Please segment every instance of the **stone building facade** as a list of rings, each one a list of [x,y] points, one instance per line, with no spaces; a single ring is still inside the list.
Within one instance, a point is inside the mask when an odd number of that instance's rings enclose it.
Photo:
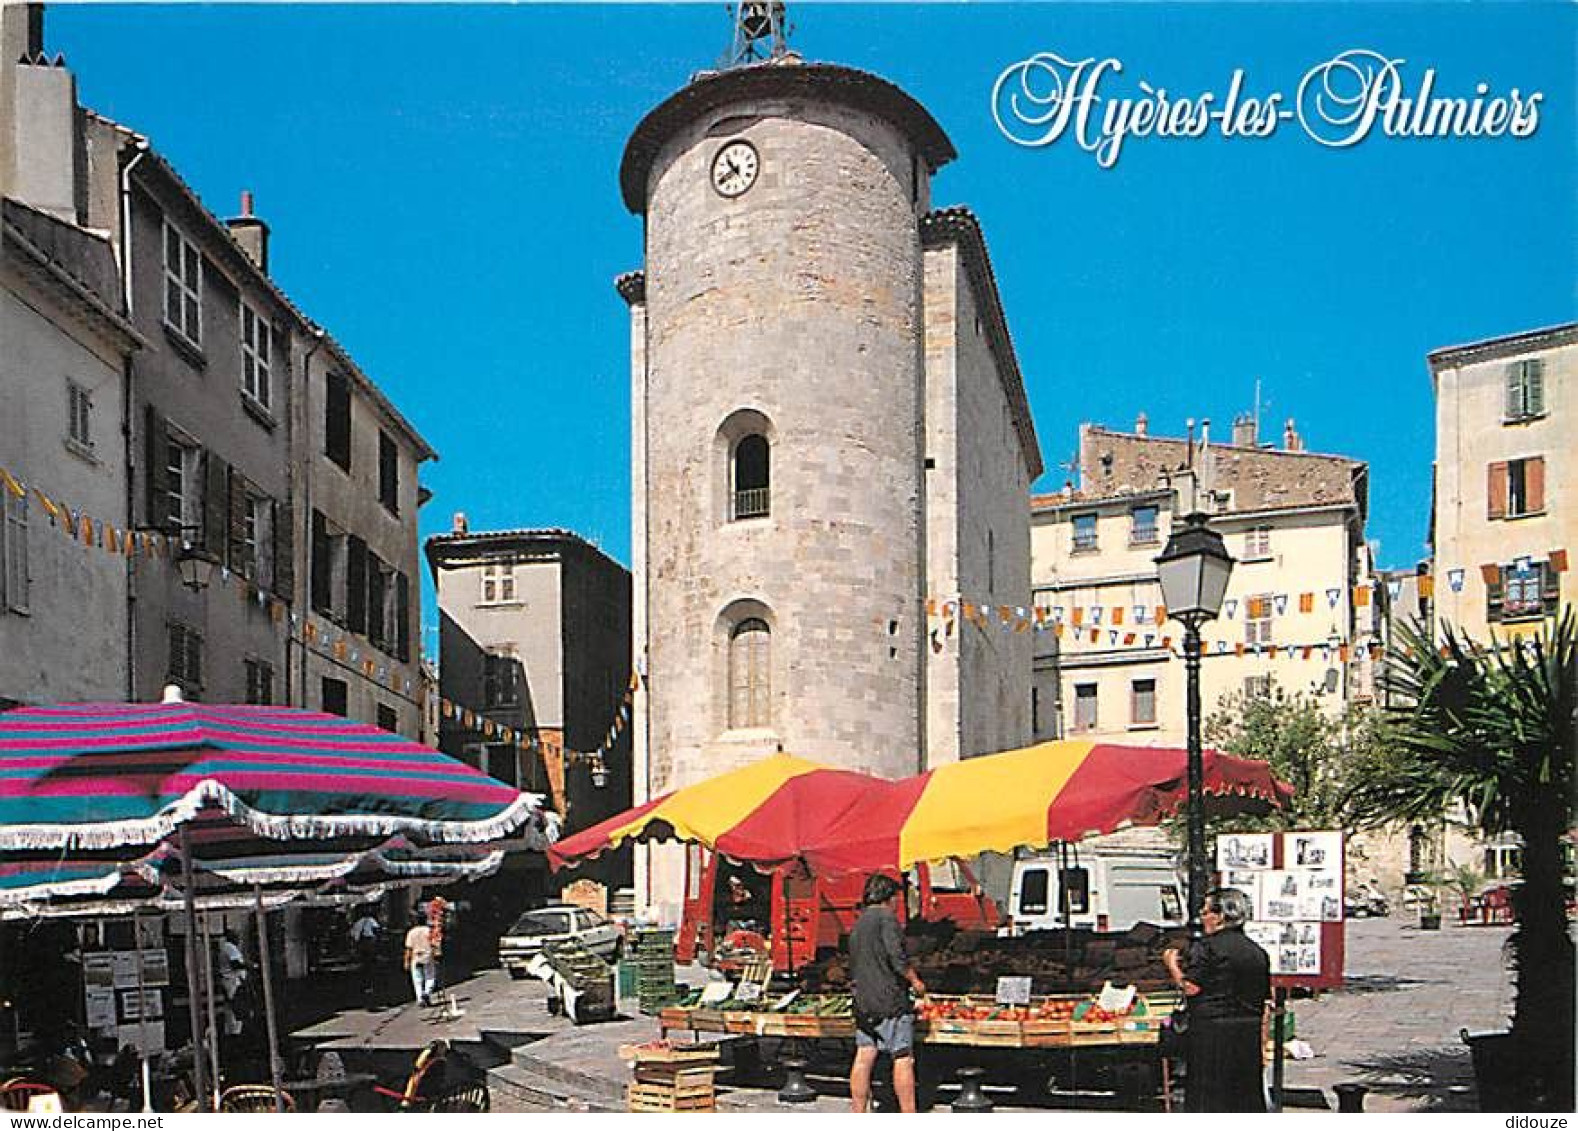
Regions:
[[[1570,563],[1578,552],[1578,326],[1571,323],[1433,351],[1428,359],[1436,400],[1435,490],[1431,528],[1434,616],[1483,641],[1535,631],[1572,601]]]
[[[453,532],[427,539],[426,554],[436,588],[440,623],[439,696],[483,720],[537,740],[535,751],[495,738],[457,713],[439,712],[439,744],[442,750],[516,786],[550,795],[568,833],[594,824],[631,805],[631,730],[623,726],[597,767],[585,755],[600,751],[623,706],[631,675],[631,576],[625,568],[575,533],[557,528],[470,533],[463,515],[456,515]],[[630,884],[629,852],[588,864],[575,872],[617,887]]]
[[[432,744],[437,736],[425,719],[420,653],[420,562],[417,515],[427,496],[418,479],[420,465],[437,454],[337,341],[315,329],[300,354],[300,391],[293,404],[297,441],[293,463],[298,517],[297,557],[299,640],[291,655],[300,673],[298,702],[306,707],[341,713]]]
[[[74,80],[60,58],[45,59],[41,5],[0,5],[6,65],[0,77],[0,190],[7,199],[8,264],[29,264],[35,282],[69,290],[76,343],[44,340],[44,300],[6,310],[36,351],[5,355],[23,365],[5,384],[20,383],[5,424],[26,422],[27,437],[0,450],[0,464],[27,448],[25,475],[98,523],[101,560],[64,566],[33,587],[34,599],[79,601],[70,620],[31,616],[29,665],[58,674],[0,697],[35,699],[60,697],[157,700],[166,682],[208,702],[286,703],[337,710],[415,737],[422,733],[417,645],[417,467],[434,453],[334,339],[299,310],[268,273],[269,232],[244,193],[241,215],[226,221],[211,212],[146,137],[78,105]],[[310,614],[314,515],[324,513],[367,552],[338,575],[342,619],[319,622]],[[325,474],[324,389],[338,378],[352,459]],[[64,542],[50,544],[33,516],[25,516],[32,571],[51,565]],[[106,524],[124,541],[161,534],[156,547],[112,555],[103,549]],[[212,567],[204,585],[188,585],[177,565],[181,557]],[[64,462],[38,446],[65,419]],[[346,686],[330,700],[321,693],[332,677]],[[79,398],[53,386],[64,381],[88,394]],[[74,664],[79,646],[96,654]],[[85,567],[92,582],[72,580]]]
[[[1221,617],[1203,626],[1202,705],[1208,716],[1228,694],[1262,694],[1274,687],[1312,695],[1336,713],[1349,702],[1370,700],[1375,692],[1370,646],[1378,641],[1384,590],[1375,585],[1365,534],[1369,472],[1362,461],[1307,452],[1289,420],[1281,449],[1261,445],[1248,422],[1241,419],[1232,444],[1212,443],[1208,425],[1198,440],[1151,436],[1143,418],[1129,434],[1088,424],[1080,426],[1079,487],[1034,498],[1031,534],[1036,605],[1053,628],[1036,634],[1035,734],[1038,738],[1096,737],[1145,745],[1185,744],[1184,675],[1178,624],[1158,619],[1161,596],[1154,561],[1170,535],[1179,484],[1194,479],[1198,502],[1236,560]]]
[[[126,529],[127,485],[121,438],[129,357],[142,340],[124,316],[113,253],[107,240],[71,221],[0,195],[0,405],[0,554],[0,706],[24,702],[115,700],[129,692],[127,572],[125,559],[101,548],[85,546],[79,518],[84,513]],[[44,499],[77,512],[77,520],[47,510]]]
[[[636,715],[635,788],[637,801],[783,749],[813,760],[888,776],[913,774],[931,763],[1021,744],[1028,736],[1028,648],[977,641],[932,652],[925,610],[928,596],[973,585],[1022,607],[1030,592],[1025,527],[1029,484],[1041,470],[1039,451],[980,228],[966,211],[931,212],[930,175],[955,155],[947,136],[919,103],[879,77],[839,66],[804,63],[792,55],[699,76],[647,115],[630,138],[620,173],[625,203],[645,219],[645,270],[619,280],[632,314],[633,492],[636,656],[651,678]],[[654,853],[636,866],[638,904],[671,914],[681,885],[677,854]]]

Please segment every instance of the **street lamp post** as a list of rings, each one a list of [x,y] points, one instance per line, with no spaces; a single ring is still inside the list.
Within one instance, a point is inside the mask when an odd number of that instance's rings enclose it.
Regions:
[[[1200,679],[1201,650],[1200,625],[1218,616],[1234,561],[1228,553],[1220,535],[1208,527],[1205,514],[1196,511],[1185,516],[1183,527],[1174,532],[1156,562],[1160,586],[1169,617],[1184,625],[1188,765],[1187,832],[1189,925],[1192,936],[1201,935],[1201,911],[1208,882],[1205,847]]]

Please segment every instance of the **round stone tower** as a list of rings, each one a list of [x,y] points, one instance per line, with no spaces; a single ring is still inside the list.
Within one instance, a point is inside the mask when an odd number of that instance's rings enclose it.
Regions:
[[[923,769],[924,507],[923,256],[919,220],[929,207],[929,176],[955,153],[930,113],[900,89],[869,73],[780,55],[772,60],[704,74],[654,109],[630,137],[620,172],[625,203],[645,219],[645,270],[620,282],[633,316],[633,460],[636,647],[649,677],[638,720],[637,795],[651,796],[781,749],[814,760],[893,777]]]

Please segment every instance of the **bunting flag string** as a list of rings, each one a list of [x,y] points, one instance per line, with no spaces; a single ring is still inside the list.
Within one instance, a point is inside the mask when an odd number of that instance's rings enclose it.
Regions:
[[[592,751],[575,751],[549,736],[542,736],[494,722],[484,714],[446,697],[438,697],[439,710],[442,718],[456,722],[464,729],[481,733],[486,737],[514,747],[518,752],[533,753],[561,759],[568,765],[586,764],[594,769],[605,768],[612,751],[632,719],[635,695],[645,684],[639,671],[633,671],[619,705],[614,711],[612,720],[599,747]]]

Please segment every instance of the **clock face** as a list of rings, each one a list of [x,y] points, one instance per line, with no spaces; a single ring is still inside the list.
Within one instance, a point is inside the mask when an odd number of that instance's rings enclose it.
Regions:
[[[718,151],[712,163],[711,176],[712,185],[719,194],[727,198],[738,197],[750,189],[756,180],[759,169],[759,159],[755,148],[747,141],[740,140],[731,142]]]

